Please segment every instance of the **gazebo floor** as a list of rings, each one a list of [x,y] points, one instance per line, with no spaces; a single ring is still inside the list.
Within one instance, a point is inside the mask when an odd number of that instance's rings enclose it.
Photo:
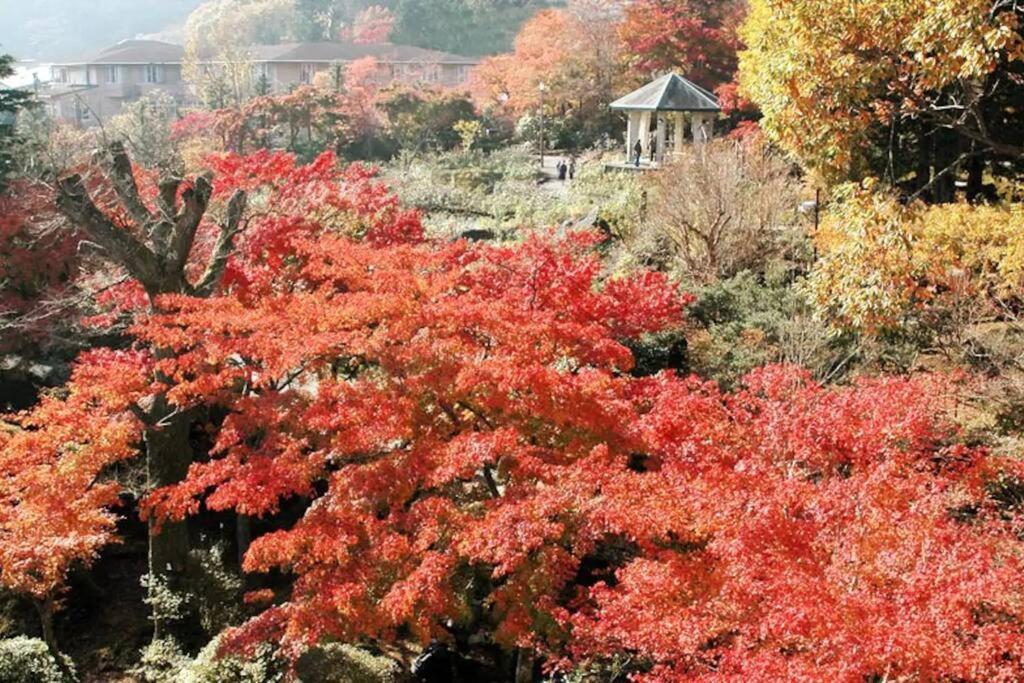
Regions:
[[[607,162],[603,165],[606,171],[612,171],[645,172],[660,170],[661,164],[657,162],[642,161],[638,167],[633,163],[623,162]]]

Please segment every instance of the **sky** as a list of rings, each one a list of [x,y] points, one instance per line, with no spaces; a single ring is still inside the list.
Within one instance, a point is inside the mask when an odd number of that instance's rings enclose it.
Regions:
[[[94,52],[124,39],[181,27],[188,15],[203,0],[0,0],[0,53],[9,53],[20,59],[34,59],[42,61],[72,58]]]

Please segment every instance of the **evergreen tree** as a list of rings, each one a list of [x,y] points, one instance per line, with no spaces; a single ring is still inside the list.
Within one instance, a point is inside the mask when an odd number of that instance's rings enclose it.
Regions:
[[[13,88],[0,87],[0,188],[2,190],[13,168],[15,159],[14,144],[17,138],[16,125],[18,112],[32,105],[34,101],[33,94],[29,91]],[[14,74],[14,58],[10,55],[0,55],[0,82]]]

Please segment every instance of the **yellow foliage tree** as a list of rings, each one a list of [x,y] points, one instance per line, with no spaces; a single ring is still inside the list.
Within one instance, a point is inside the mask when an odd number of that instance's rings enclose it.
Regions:
[[[817,309],[834,327],[871,333],[897,327],[925,309],[951,304],[953,299],[970,304],[975,321],[996,317],[1021,296],[1024,283],[1024,205],[973,205],[965,203],[932,206],[916,203],[906,207],[889,194],[878,192],[869,183],[863,188],[841,190],[836,206],[825,219],[815,239],[820,256],[807,286]]]
[[[992,0],[858,0],[850,3],[831,0],[751,0],[748,18],[740,33],[748,49],[740,54],[740,80],[742,93],[758,105],[765,116],[762,125],[768,136],[829,181],[870,176],[869,165],[889,164],[897,136],[915,137],[914,157],[933,145],[932,131],[952,130],[971,156],[989,153],[1004,158],[1024,158],[1024,145],[1012,122],[1021,112],[1006,100],[1019,96],[1020,63],[1024,57],[1024,42],[1020,30],[1022,10],[1016,4]],[[879,146],[884,147],[874,160],[868,158]],[[920,185],[934,177],[923,173]],[[1008,78],[991,78],[1001,72]]]

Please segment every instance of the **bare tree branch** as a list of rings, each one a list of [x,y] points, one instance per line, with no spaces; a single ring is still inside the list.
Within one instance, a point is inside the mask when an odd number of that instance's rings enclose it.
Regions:
[[[184,266],[192,249],[196,233],[208,206],[212,193],[212,186],[210,180],[205,176],[198,176],[194,182],[194,186],[183,194],[183,206],[177,217],[171,234],[166,256],[169,269],[178,270]]]
[[[241,190],[237,190],[229,200],[226,219],[221,225],[220,232],[206,269],[195,290],[197,296],[209,296],[213,292],[223,275],[228,259],[234,248],[234,239],[238,232],[247,201],[247,195]]]
[[[116,141],[108,144],[108,150],[111,156],[111,175],[114,188],[120,201],[140,229],[148,230],[150,224],[153,220],[153,216],[140,197],[132,170],[132,165],[122,142]]]
[[[96,207],[85,188],[80,175],[75,174],[59,181],[57,205],[61,212],[103,250],[105,258],[122,266],[151,293],[159,292],[163,281],[160,259],[148,248],[127,231],[118,227]]]

